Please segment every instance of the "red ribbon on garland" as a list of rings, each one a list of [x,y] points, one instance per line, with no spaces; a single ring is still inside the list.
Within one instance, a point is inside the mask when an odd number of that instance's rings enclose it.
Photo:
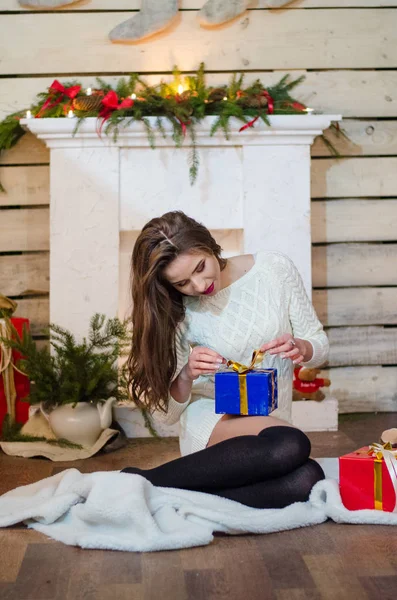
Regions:
[[[183,136],[185,137],[186,135],[187,127],[191,122],[190,120],[185,123],[184,121],[177,116],[176,118],[180,123],[182,131]]]
[[[184,122],[180,117],[176,116],[176,117],[179,122],[181,126],[183,136],[185,137],[186,135],[187,129],[187,125],[191,124],[191,121]],[[179,94],[175,94],[175,99],[178,104],[183,102],[185,99]],[[173,96],[168,96],[169,99]]]
[[[268,101],[268,114],[273,114],[274,112],[274,100],[266,90],[263,90],[263,91],[261,95],[266,97]]]
[[[258,120],[260,115],[257,115],[256,117],[243,126],[239,129],[239,132],[241,132],[249,128],[254,126],[255,122]]]
[[[291,105],[293,109],[303,112],[306,110],[306,106],[298,102],[293,102]]]
[[[130,98],[126,98],[120,101],[116,92],[111,89],[102,100],[103,107],[100,112],[99,115],[102,119],[99,129],[99,135],[101,134],[104,123],[109,119],[111,115],[114,111],[132,107],[134,105],[134,101]]]
[[[82,87],[80,85],[72,86],[66,89],[58,80],[54,80],[49,89],[49,96],[40,109],[35,118],[40,118],[42,113],[48,109],[48,110],[58,105],[66,97],[72,100],[76,97]]]
[[[268,114],[273,114],[274,112],[274,100],[267,91],[268,90],[263,90],[259,95],[259,96],[265,96],[268,102],[267,109]],[[255,122],[259,119],[260,115],[259,113],[256,117],[246,124],[239,129],[239,133],[249,128],[254,126]]]

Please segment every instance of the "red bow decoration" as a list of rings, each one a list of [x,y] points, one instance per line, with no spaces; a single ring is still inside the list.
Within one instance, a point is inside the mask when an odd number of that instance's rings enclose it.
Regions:
[[[265,96],[268,102],[267,109],[267,113],[269,114],[273,114],[274,112],[274,100],[267,91],[268,90],[264,90],[258,95],[261,96]],[[245,125],[240,128],[238,132],[241,132],[249,128],[254,126],[255,122],[259,119],[260,115],[259,113],[257,116]]]
[[[35,118],[39,118],[45,110],[53,108],[57,105],[64,100],[65,96],[71,100],[75,98],[81,89],[81,85],[72,86],[66,89],[58,80],[54,80],[49,89],[49,96],[40,109]]]
[[[112,113],[116,110],[122,110],[120,109],[130,108],[134,105],[134,101],[130,98],[126,98],[120,101],[116,92],[111,89],[102,100],[103,107],[100,112],[99,115],[102,119],[99,130],[99,135],[100,135],[104,124],[110,117]]]

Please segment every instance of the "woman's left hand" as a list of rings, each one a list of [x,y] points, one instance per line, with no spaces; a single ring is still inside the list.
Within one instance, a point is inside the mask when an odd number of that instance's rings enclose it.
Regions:
[[[290,359],[296,364],[306,362],[310,359],[307,355],[307,348],[305,340],[294,338],[291,334],[287,333],[261,346],[259,351],[266,352],[271,355],[280,354],[281,358]]]

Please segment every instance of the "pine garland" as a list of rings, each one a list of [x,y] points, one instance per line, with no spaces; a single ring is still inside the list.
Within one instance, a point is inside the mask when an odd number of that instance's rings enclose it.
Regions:
[[[227,140],[230,132],[230,119],[234,118],[251,127],[258,118],[270,126],[269,115],[307,115],[306,106],[292,97],[291,93],[304,79],[304,75],[292,81],[286,74],[277,84],[266,88],[259,79],[244,88],[244,75],[233,74],[228,85],[215,88],[206,86],[204,66],[203,62],[195,75],[183,77],[179,71],[174,70],[174,79],[170,84],[163,81],[151,87],[137,74],[133,74],[127,79],[121,78],[114,89],[101,78],[96,78],[96,87],[92,89],[92,94],[100,98],[99,108],[84,110],[77,108],[85,104],[82,100],[88,97],[79,82],[73,81],[60,84],[56,79],[47,91],[40,93],[29,109],[33,118],[64,118],[71,109],[77,118],[75,133],[86,118],[97,117],[104,133],[116,140],[121,128],[140,120],[145,127],[151,148],[155,147],[156,131],[166,138],[163,119],[171,122],[173,142],[179,148],[188,134],[193,145],[190,155],[190,178],[192,185],[197,177],[199,162],[194,128],[205,117],[211,115],[217,118],[210,132],[213,136],[220,128]],[[14,146],[25,133],[19,122],[27,113],[23,110],[8,116],[0,124],[0,153]],[[331,142],[322,136],[332,154],[338,154]],[[156,117],[154,128],[146,117]],[[337,134],[345,135],[339,128]],[[183,86],[183,91],[178,90],[179,86]],[[87,103],[90,107],[96,103]]]

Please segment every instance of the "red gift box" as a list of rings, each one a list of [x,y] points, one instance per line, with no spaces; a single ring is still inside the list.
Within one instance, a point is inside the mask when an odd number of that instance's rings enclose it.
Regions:
[[[396,495],[397,483],[397,472],[396,468],[397,462],[397,451],[390,452],[391,446],[375,444],[371,446],[367,446],[339,458],[339,484],[342,501],[345,507],[350,510],[371,509],[382,510],[386,512],[397,512],[397,499]]]
[[[16,391],[16,404],[15,408],[16,414],[16,421],[19,423],[25,423],[28,419],[29,403],[20,401],[30,393],[30,382],[27,376],[20,373],[14,369],[14,379]],[[0,435],[4,418],[7,413],[7,404],[4,389],[4,385],[2,377],[0,375]],[[29,320],[25,318],[11,318],[11,322],[21,337],[22,335],[24,325],[29,330]],[[21,357],[20,353],[13,350],[12,355],[13,364],[16,366]]]

